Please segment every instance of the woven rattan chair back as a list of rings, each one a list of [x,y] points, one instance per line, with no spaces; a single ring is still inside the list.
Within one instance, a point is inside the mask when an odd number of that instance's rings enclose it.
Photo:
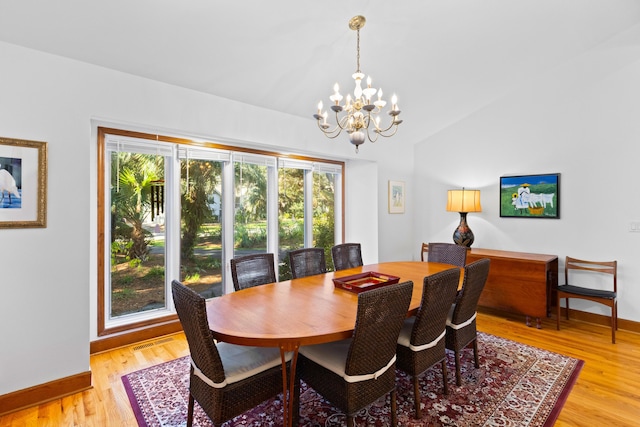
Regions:
[[[467,251],[467,247],[451,243],[428,243],[428,252],[427,261],[434,262],[445,263],[455,265],[460,267],[464,267],[466,263]]]
[[[455,308],[452,313],[451,319],[452,323],[457,324],[463,323],[472,317],[476,312],[479,299],[486,283],[490,265],[490,259],[484,258],[470,264],[465,267],[463,284],[455,302]]]
[[[206,314],[206,307],[204,298],[175,279],[172,283],[172,294],[175,307],[187,340],[193,363],[209,378],[218,383],[223,382],[225,378],[223,366],[211,331],[208,326]]]
[[[420,307],[416,317],[411,337],[411,344],[415,346],[420,346],[433,341],[445,331],[447,316],[455,300],[460,279],[460,269],[453,268],[425,277],[424,280],[423,293]]]
[[[323,248],[303,248],[301,249],[293,250],[289,252],[289,257],[291,273],[293,279],[314,275],[326,273],[326,262],[324,250]]]
[[[422,416],[420,404],[420,395],[419,376],[434,365],[440,362],[442,371],[444,394],[448,394],[446,355],[444,334],[446,329],[447,316],[456,297],[460,276],[460,269],[454,268],[431,275],[424,278],[423,292],[420,307],[414,319],[407,320],[408,325],[413,325],[410,336],[410,347],[398,344],[397,349],[397,367],[412,376],[414,388],[415,416],[419,420]]]
[[[187,426],[191,427],[193,423],[194,401],[198,403],[211,420],[214,426],[219,426],[230,419],[253,408],[265,400],[282,392],[282,372],[280,366],[266,370],[249,377],[221,387],[212,387],[208,381],[219,384],[224,383],[226,378],[222,359],[208,324],[205,299],[175,279],[172,283],[172,293],[175,307],[188,343],[192,364],[190,371],[189,397],[187,417]],[[202,372],[196,373],[194,365]]]
[[[348,344],[348,348],[341,347],[347,352],[344,374],[348,376],[364,376],[369,378],[350,381],[306,357],[302,346],[298,363],[296,380],[302,379],[310,386],[347,415],[347,427],[353,426],[356,414],[382,397],[390,393],[391,405],[391,425],[397,425],[395,381],[396,383],[395,363],[390,363],[395,357],[397,340],[411,300],[413,283],[409,281],[360,293],[358,297],[358,304],[355,328],[351,339],[343,342]]]
[[[490,263],[490,259],[484,258],[471,263],[464,268],[464,276],[462,289],[458,293],[447,323],[446,334],[446,347],[454,352],[456,364],[456,384],[461,386],[460,361],[460,351],[473,342],[475,365],[477,369],[479,365],[477,346],[477,333],[475,317],[480,296],[485,286],[489,271]]]
[[[413,282],[405,282],[398,285],[392,285],[359,294],[357,318],[350,349],[347,357],[345,373],[349,375],[359,375],[374,372],[386,365],[396,353],[397,340],[410,303],[413,287]]]
[[[269,283],[273,283],[277,281],[274,264],[274,255],[271,253],[259,253],[233,258],[230,263],[233,284],[236,291],[252,287]]]
[[[331,252],[335,271],[338,271],[351,268],[362,266],[363,264],[361,252],[361,245],[358,243],[346,243],[333,246]]]
[[[615,332],[617,328],[617,261],[595,261],[583,260],[567,256],[565,260],[565,284],[558,286],[556,290],[557,298],[557,329],[560,329],[561,306],[560,301],[565,298],[565,309],[566,319],[569,320],[569,298],[584,299],[608,306],[611,310],[610,322],[611,326],[612,343],[615,343]],[[605,282],[604,286],[596,288],[594,283],[587,287],[586,283],[580,283],[580,280],[587,281],[585,273],[594,279],[598,276],[596,281],[600,283]]]

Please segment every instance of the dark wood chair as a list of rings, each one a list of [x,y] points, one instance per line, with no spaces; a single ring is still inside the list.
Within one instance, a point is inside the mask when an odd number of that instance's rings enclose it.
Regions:
[[[444,394],[448,394],[447,361],[445,346],[445,334],[447,317],[456,297],[460,276],[460,269],[454,268],[425,277],[421,305],[417,314],[405,320],[399,336],[397,348],[397,367],[412,376],[414,390],[415,412],[415,418],[419,420],[422,416],[419,380],[419,376],[437,363],[441,364]]]
[[[296,373],[296,383],[301,379],[347,415],[347,427],[353,427],[356,413],[390,392],[392,426],[397,426],[396,387],[395,365],[397,340],[411,300],[413,283],[409,281],[359,293],[356,323],[352,338],[336,342],[300,347]]]
[[[351,268],[362,266],[363,264],[361,252],[361,245],[358,243],[344,243],[333,246],[331,250],[334,267],[335,271],[338,271]]]
[[[421,246],[421,261],[425,262],[425,255],[426,253],[428,257],[428,251],[429,247],[428,243],[422,243]]]
[[[567,256],[565,262],[565,284],[557,287],[557,299],[556,303],[557,309],[557,329],[560,330],[560,318],[561,310],[560,303],[561,299],[565,298],[565,307],[566,319],[569,320],[569,299],[574,298],[587,300],[608,306],[611,310],[611,325],[612,343],[615,343],[615,332],[617,328],[617,261],[591,261],[578,259]],[[601,281],[604,277],[608,289],[599,289],[592,287],[587,287],[585,283],[578,284],[577,278],[580,272],[585,272],[594,279]],[[583,277],[583,281],[587,281],[588,277]],[[602,276],[596,279],[597,275]]]
[[[451,264],[459,267],[463,267],[466,265],[467,247],[451,243],[428,243],[428,254],[427,261]]]
[[[241,346],[225,343],[216,343],[208,326],[205,299],[175,279],[172,283],[172,294],[177,313],[187,339],[191,357],[187,426],[192,427],[193,421],[194,400],[198,403],[211,420],[214,426],[219,426],[230,419],[251,409],[264,401],[277,395],[282,392],[282,378],[281,359],[279,349],[275,348]],[[249,368],[252,373],[247,375]]]
[[[446,342],[446,348],[453,351],[455,358],[456,384],[461,386],[460,359],[460,351],[472,343],[473,347],[475,367],[479,369],[479,363],[477,342],[476,313],[478,302],[485,285],[489,271],[490,259],[484,258],[465,266],[463,284],[462,288],[458,293],[447,320],[446,334],[445,338]]]
[[[251,287],[269,283],[273,283],[277,281],[274,264],[274,255],[271,253],[259,253],[234,258],[230,260],[233,285],[236,291]]]
[[[300,278],[312,275],[323,274],[327,272],[324,248],[303,248],[301,249],[293,250],[289,252],[289,257],[291,273],[293,279]]]

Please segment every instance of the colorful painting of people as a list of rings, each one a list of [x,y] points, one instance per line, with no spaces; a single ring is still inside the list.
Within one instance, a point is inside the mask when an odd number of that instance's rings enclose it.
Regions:
[[[548,174],[546,175],[534,175],[505,177],[501,177],[501,216],[522,216],[558,218],[558,174]]]

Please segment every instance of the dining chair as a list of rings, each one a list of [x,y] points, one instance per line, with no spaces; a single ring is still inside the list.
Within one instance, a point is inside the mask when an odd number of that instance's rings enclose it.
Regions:
[[[293,279],[305,277],[307,276],[326,273],[326,262],[324,250],[323,248],[304,248],[300,249],[289,251],[289,257],[291,273]]]
[[[296,383],[302,380],[334,405],[344,411],[347,417],[347,427],[353,427],[355,415],[362,409],[390,393],[392,426],[397,426],[396,379],[395,367],[397,340],[410,303],[414,283],[409,281],[398,284],[390,285],[358,294],[357,316],[354,331],[350,339],[334,342],[300,347],[296,373]]]
[[[423,242],[421,245],[421,251],[420,253],[421,261],[425,262],[425,255],[426,253],[428,257],[429,244]]]
[[[612,343],[615,343],[615,332],[617,328],[617,261],[593,261],[577,259],[567,256],[565,262],[565,284],[556,287],[557,299],[556,303],[557,309],[557,330],[560,330],[560,318],[561,310],[560,303],[561,299],[565,298],[565,307],[566,319],[569,320],[569,299],[574,298],[587,300],[608,306],[611,310],[611,316],[610,321],[611,325]],[[604,281],[605,289],[601,286],[598,290],[596,284]],[[587,287],[585,282],[590,283]]]
[[[422,418],[419,376],[437,363],[441,364],[444,394],[448,394],[447,356],[445,346],[445,336],[447,316],[455,300],[460,278],[460,269],[454,268],[424,277],[422,298],[420,307],[416,315],[405,320],[398,339],[397,350],[397,367],[412,377],[414,391],[415,413],[415,419]]]
[[[187,426],[192,427],[193,421],[194,401],[197,401],[214,425],[218,426],[232,418],[239,415],[282,392],[282,369],[280,352],[278,348],[240,346],[222,342],[216,343],[208,324],[205,299],[178,281],[172,280],[172,294],[176,310],[187,340],[191,357]],[[292,355],[287,354],[288,362]]]
[[[351,268],[362,266],[363,262],[361,252],[361,243],[342,243],[344,244],[339,244],[332,247],[331,252],[335,271],[338,271]]]
[[[258,253],[237,257],[230,260],[233,285],[236,291],[251,287],[269,283],[273,283],[277,281],[274,264],[274,257],[273,253]]]
[[[427,262],[435,262],[451,264],[460,267],[464,267],[466,263],[467,251],[467,247],[451,243],[428,243],[428,251]]]
[[[455,301],[450,310],[447,321],[445,340],[446,348],[454,352],[455,359],[456,385],[461,386],[460,359],[460,351],[472,343],[473,348],[475,367],[479,368],[476,321],[476,314],[478,302],[485,285],[489,271],[490,263],[490,259],[484,258],[467,265],[464,269],[464,275],[462,288],[457,294]]]

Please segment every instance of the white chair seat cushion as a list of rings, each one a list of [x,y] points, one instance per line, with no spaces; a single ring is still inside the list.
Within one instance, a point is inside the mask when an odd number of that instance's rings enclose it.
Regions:
[[[351,340],[349,339],[344,340],[314,345],[304,346],[300,346],[299,353],[318,364],[342,377],[346,376],[345,371],[346,361]]]
[[[245,346],[219,342],[217,346],[222,362],[225,374],[227,384],[231,384],[237,382],[274,367],[282,364],[279,348],[257,347]],[[286,361],[290,361],[292,356],[291,352],[287,352],[285,357]]]
[[[345,370],[348,353],[351,343],[351,339],[348,339],[339,341],[300,347],[299,353],[328,370],[338,375],[350,383],[372,379],[376,379],[394,364],[396,359],[395,355],[386,366],[375,372],[362,375],[351,376],[346,374]]]

